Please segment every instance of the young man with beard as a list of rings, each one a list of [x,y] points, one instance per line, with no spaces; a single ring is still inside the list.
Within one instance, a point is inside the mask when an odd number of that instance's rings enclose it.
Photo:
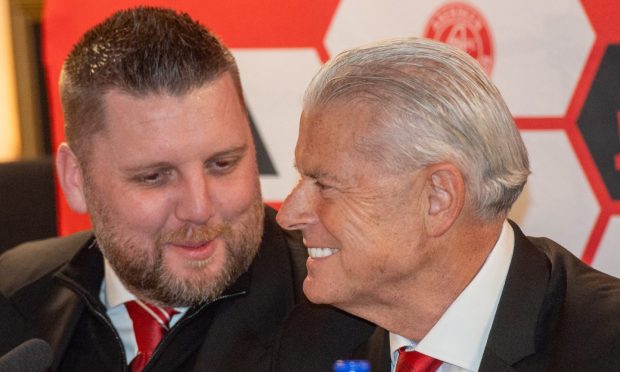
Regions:
[[[237,67],[231,54],[209,31],[186,15],[159,8],[137,8],[116,13],[87,32],[70,53],[61,72],[60,86],[67,142],[60,145],[57,154],[58,178],[71,209],[90,215],[94,232],[85,232],[66,237],[26,243],[0,257],[0,289],[2,294],[3,330],[0,353],[4,353],[25,340],[39,337],[50,344],[54,355],[52,370],[149,371],[199,370],[210,371],[265,371],[271,365],[271,348],[282,321],[301,297],[295,278],[304,276],[304,251],[299,242],[279,229],[274,221],[274,212],[262,205],[256,156]]]

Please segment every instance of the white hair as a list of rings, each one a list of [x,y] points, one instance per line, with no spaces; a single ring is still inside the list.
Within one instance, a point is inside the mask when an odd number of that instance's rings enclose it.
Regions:
[[[324,65],[308,87],[304,99],[304,111],[309,112],[335,104],[364,103],[375,110],[376,122],[362,142],[355,145],[364,153],[383,162],[388,170],[416,169],[441,162],[450,162],[458,166],[465,178],[470,200],[482,219],[492,219],[505,216],[521,192],[530,173],[527,152],[519,132],[505,103],[499,92],[474,59],[457,48],[435,41],[417,38],[402,38],[382,41],[343,52]]]

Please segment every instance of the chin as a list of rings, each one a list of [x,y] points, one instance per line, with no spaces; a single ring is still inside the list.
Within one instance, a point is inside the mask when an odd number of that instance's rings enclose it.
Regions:
[[[330,304],[333,302],[331,297],[325,290],[325,286],[321,287],[316,281],[310,281],[307,277],[303,284],[303,289],[304,293],[309,300],[313,303],[318,304]]]
[[[204,280],[212,281],[221,275],[222,270],[221,265],[213,260],[186,260],[184,261],[177,261],[168,265],[168,269],[171,275],[180,279],[187,280],[197,280],[206,281]]]

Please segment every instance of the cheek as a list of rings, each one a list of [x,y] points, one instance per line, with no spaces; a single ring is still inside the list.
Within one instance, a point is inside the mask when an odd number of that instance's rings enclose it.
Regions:
[[[336,202],[324,202],[320,210],[320,217],[325,227],[331,235],[336,237],[345,252],[351,251],[360,253],[375,246],[380,241],[380,217],[374,213],[374,206],[365,205],[361,206],[359,202],[342,198]]]
[[[249,170],[230,177],[213,181],[209,189],[210,197],[209,197],[217,211],[225,219],[232,219],[245,212],[254,205],[257,199],[260,199],[260,188],[258,178],[255,172]]]
[[[128,190],[118,190],[120,191],[117,195],[108,197],[111,217],[115,219],[114,223],[124,229],[138,233],[153,234],[159,233],[174,214],[173,202],[171,196],[164,192],[157,190],[150,190],[137,192]]]
[[[369,273],[385,272],[393,265],[392,260],[400,258],[394,256],[397,252],[398,244],[394,244],[394,240],[399,240],[397,232],[399,226],[390,226],[397,221],[386,222],[378,212],[382,209],[368,204],[362,206],[358,203],[348,201],[332,205],[326,205],[323,209],[322,217],[324,226],[329,233],[336,238],[338,246],[341,250],[338,258],[341,273],[347,280],[362,286],[370,285],[373,279],[368,277]]]

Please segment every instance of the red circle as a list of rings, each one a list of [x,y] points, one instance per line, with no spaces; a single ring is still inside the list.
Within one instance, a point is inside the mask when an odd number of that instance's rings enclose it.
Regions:
[[[425,37],[443,42],[459,48],[465,51],[479,62],[487,74],[491,74],[494,61],[494,48],[489,26],[482,14],[477,9],[470,5],[459,2],[452,2],[438,8],[431,16],[427,24],[424,34]]]

